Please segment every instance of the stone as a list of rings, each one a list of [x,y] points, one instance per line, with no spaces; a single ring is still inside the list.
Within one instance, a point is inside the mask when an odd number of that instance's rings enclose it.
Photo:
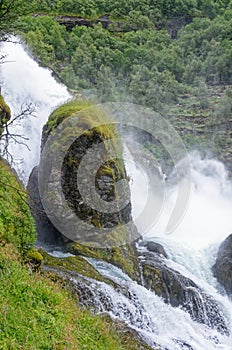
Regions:
[[[217,279],[219,283],[223,286],[227,294],[231,295],[232,293],[232,234],[231,234],[222,242],[219,248],[215,265],[212,268],[214,275]]]

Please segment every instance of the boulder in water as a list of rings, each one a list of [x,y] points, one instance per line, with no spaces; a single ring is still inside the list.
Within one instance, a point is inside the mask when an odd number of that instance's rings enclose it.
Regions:
[[[232,294],[232,234],[231,234],[222,242],[219,248],[215,265],[213,267],[213,272],[219,283],[223,286],[225,290],[228,294]]]
[[[200,323],[206,324],[208,326],[215,329],[224,334],[228,334],[228,330],[225,319],[216,301],[209,295],[208,295],[189,278],[186,277],[166,264],[164,260],[158,256],[151,253],[146,253],[140,256],[144,283],[145,287],[155,292],[159,296],[163,298],[165,302],[170,304],[175,307],[179,307],[188,312],[193,319]]]
[[[146,247],[149,251],[154,253],[157,254],[162,257],[167,258],[168,256],[163,246],[160,244],[156,242],[152,241],[148,241],[146,242],[142,242],[142,246]]]

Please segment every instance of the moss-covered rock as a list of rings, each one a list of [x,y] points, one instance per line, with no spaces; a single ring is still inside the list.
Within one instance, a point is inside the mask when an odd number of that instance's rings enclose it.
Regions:
[[[0,137],[1,137],[3,129],[7,122],[10,120],[11,116],[11,112],[9,107],[6,103],[2,95],[0,93]]]
[[[95,269],[86,259],[80,256],[72,256],[64,258],[57,258],[50,255],[44,251],[40,249],[40,254],[42,255],[43,259],[43,264],[45,267],[58,268],[61,272],[62,270],[67,271],[69,271],[77,273],[81,275],[101,281],[105,281],[101,274],[97,271]]]
[[[42,198],[46,197],[47,201],[53,205],[47,211],[50,219],[63,236],[64,243],[67,239],[92,246],[106,247],[119,246],[132,241],[138,237],[138,233],[131,219],[131,204],[129,200],[129,186],[122,157],[123,150],[122,145],[118,140],[119,136],[115,125],[104,110],[98,106],[94,106],[90,100],[73,100],[56,109],[51,115],[43,130],[42,143],[42,154],[39,169],[40,185],[42,182]],[[97,149],[97,153],[85,163],[84,174],[78,179],[78,175],[82,160],[90,150],[99,145],[101,150]],[[124,206],[120,205],[121,193],[128,193],[127,201]],[[30,194],[34,192],[35,186],[29,181]],[[86,189],[84,196],[80,189],[80,184],[83,180],[82,184]],[[119,195],[117,185],[120,181],[121,190]],[[92,206],[94,198],[100,202]],[[102,205],[108,210],[102,210]],[[72,220],[75,216],[79,220]],[[98,159],[95,165],[95,158]]]
[[[34,271],[39,271],[41,268],[42,263],[43,259],[43,257],[39,251],[35,248],[33,247],[27,252],[26,256],[26,260],[30,265],[31,269]]]
[[[34,244],[36,237],[34,222],[28,205],[27,204],[27,195],[22,185],[19,181],[16,175],[10,168],[8,164],[2,159],[0,159],[0,241],[13,244],[21,251],[27,251]]]
[[[102,248],[90,247],[76,243],[75,242],[67,244],[67,250],[71,253],[79,256],[83,256],[103,260],[112,264],[120,268],[133,279],[139,282],[142,280],[140,275],[136,248],[134,244],[129,245],[129,244],[118,247],[106,248]]]
[[[122,342],[126,349],[133,350],[161,350],[161,346],[157,345],[155,347],[151,347],[148,345],[142,340],[140,335],[134,330],[125,325],[125,323],[121,321],[117,320],[112,320],[108,314],[104,314],[102,317],[107,323],[111,325],[112,329],[116,329],[118,333],[120,336]]]

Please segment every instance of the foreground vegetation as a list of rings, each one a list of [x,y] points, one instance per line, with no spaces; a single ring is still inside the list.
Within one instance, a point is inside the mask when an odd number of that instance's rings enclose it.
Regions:
[[[101,349],[123,349],[115,332],[98,316],[92,316],[89,312],[85,311],[78,306],[75,301],[62,286],[59,281],[53,282],[51,280],[53,276],[44,276],[38,273],[33,273],[19,262],[21,258],[19,254],[12,245],[0,246],[0,276],[1,280],[0,289],[1,298],[0,307],[1,311],[0,322],[0,349],[26,349],[30,350],[37,349],[86,349],[90,350]]]
[[[129,340],[119,340],[119,335],[110,323],[105,322],[100,316],[93,316],[78,305],[76,298],[69,293],[60,279],[53,274],[41,272],[39,267],[42,257],[33,247],[35,240],[35,230],[32,218],[27,204],[24,190],[8,166],[1,159],[0,164],[0,291],[0,349],[6,350],[11,349],[37,350],[42,349],[56,349],[65,350],[76,349],[101,350],[136,349],[136,345],[132,339],[129,347],[123,345]]]

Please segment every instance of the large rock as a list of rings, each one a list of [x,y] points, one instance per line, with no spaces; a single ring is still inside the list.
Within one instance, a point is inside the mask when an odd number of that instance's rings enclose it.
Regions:
[[[222,243],[219,248],[217,257],[215,265],[213,267],[213,271],[215,276],[219,282],[224,288],[227,293],[231,295],[232,293],[232,235],[231,233]]]
[[[38,234],[40,238],[55,244],[60,241],[74,241],[92,246],[103,247],[119,246],[136,240],[139,236],[137,230],[132,222],[131,207],[129,196],[129,185],[122,157],[123,146],[118,141],[119,136],[116,128],[104,110],[94,106],[89,100],[76,100],[64,104],[53,112],[43,130],[42,141],[42,151],[40,163],[37,170],[33,170],[29,181],[28,190],[33,203],[31,203],[37,226]],[[94,157],[86,159],[97,145],[97,152]],[[125,201],[121,206],[121,193],[125,194]],[[121,187],[120,196],[118,190],[118,183]],[[98,202],[91,205],[96,197]],[[80,171],[85,172],[78,178]],[[40,192],[38,190],[38,177],[39,181]]]
[[[224,317],[217,302],[210,296],[205,293],[190,279],[184,276],[177,271],[168,266],[165,262],[165,259],[161,258],[157,253],[144,253],[140,258],[140,262],[142,269],[144,286],[153,291],[159,296],[163,298],[166,303],[170,303],[174,307],[179,307],[188,312],[193,319],[200,323],[205,324],[212,328],[216,329],[222,333],[228,334],[228,330],[225,318]]]

